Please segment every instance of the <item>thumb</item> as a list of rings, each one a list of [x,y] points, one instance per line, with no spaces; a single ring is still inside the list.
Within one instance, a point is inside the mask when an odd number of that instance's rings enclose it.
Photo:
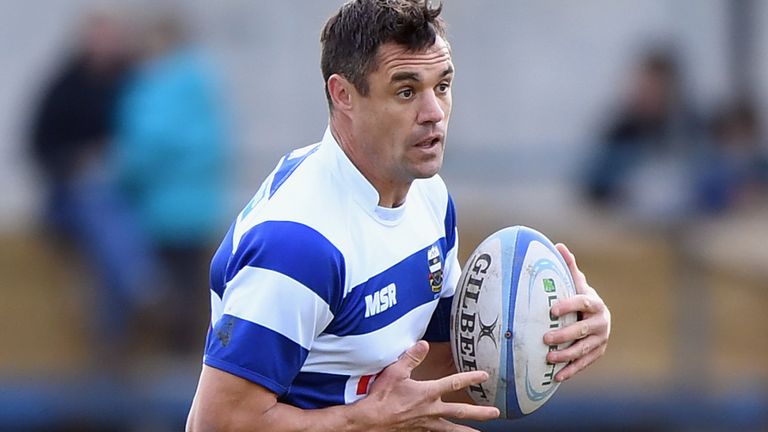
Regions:
[[[413,369],[419,365],[425,359],[429,349],[429,344],[425,341],[421,340],[412,346],[401,355],[398,360],[385,368],[375,380],[372,386],[369,394],[375,393],[381,389],[390,386],[394,383],[402,380],[409,379]]]
[[[429,345],[426,341],[420,340],[402,354],[396,363],[404,368],[409,377],[413,369],[417,367],[426,357],[429,350]]]

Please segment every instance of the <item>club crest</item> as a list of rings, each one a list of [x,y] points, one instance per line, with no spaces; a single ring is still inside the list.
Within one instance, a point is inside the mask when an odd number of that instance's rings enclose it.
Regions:
[[[431,288],[434,293],[438,293],[441,291],[443,284],[443,268],[440,251],[436,244],[427,250],[429,270],[429,279]]]

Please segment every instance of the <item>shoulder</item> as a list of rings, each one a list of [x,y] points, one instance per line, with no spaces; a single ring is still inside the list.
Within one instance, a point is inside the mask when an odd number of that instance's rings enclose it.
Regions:
[[[277,220],[297,222],[320,232],[327,238],[338,239],[340,233],[345,232],[343,221],[352,213],[350,197],[345,192],[345,186],[340,184],[334,174],[332,162],[320,143],[294,150],[282,157],[274,169],[264,181],[257,192],[237,217],[235,238],[262,221]]]
[[[309,164],[305,163],[319,149],[319,144],[315,144],[293,150],[281,158],[273,170],[263,181],[257,191],[237,216],[235,231],[236,237],[262,221],[281,218],[288,220],[296,220],[308,205],[304,198],[308,196],[314,182],[312,173],[306,172]]]
[[[346,222],[359,213],[353,197],[349,192],[349,186],[339,174],[339,166],[331,146],[335,143],[322,142],[297,149],[285,155],[262,184],[259,190],[238,217],[238,233],[264,220],[284,220],[298,222],[313,228],[336,242],[343,240],[348,232]]]
[[[315,156],[320,145],[314,144],[290,152],[281,158],[276,167],[263,182],[257,192],[236,218],[233,235],[233,245],[235,250],[256,245],[270,244],[272,250],[280,251],[286,248],[295,248],[294,253],[302,254],[328,251],[334,247],[327,235],[321,232],[319,221],[323,220],[329,210],[328,206],[322,206],[322,201],[327,199],[326,186]]]

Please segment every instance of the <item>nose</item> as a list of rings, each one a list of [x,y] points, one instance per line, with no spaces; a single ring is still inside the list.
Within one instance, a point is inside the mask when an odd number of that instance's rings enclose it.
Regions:
[[[422,93],[422,97],[417,118],[417,122],[420,124],[431,123],[438,123],[444,119],[445,113],[441,105],[440,100],[434,92],[427,92]]]

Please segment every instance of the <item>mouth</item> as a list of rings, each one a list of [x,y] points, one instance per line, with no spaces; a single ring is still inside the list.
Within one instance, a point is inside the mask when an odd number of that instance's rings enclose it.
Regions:
[[[430,134],[430,135],[419,141],[415,144],[415,147],[423,149],[430,149],[438,145],[442,142],[443,136],[440,134]]]

